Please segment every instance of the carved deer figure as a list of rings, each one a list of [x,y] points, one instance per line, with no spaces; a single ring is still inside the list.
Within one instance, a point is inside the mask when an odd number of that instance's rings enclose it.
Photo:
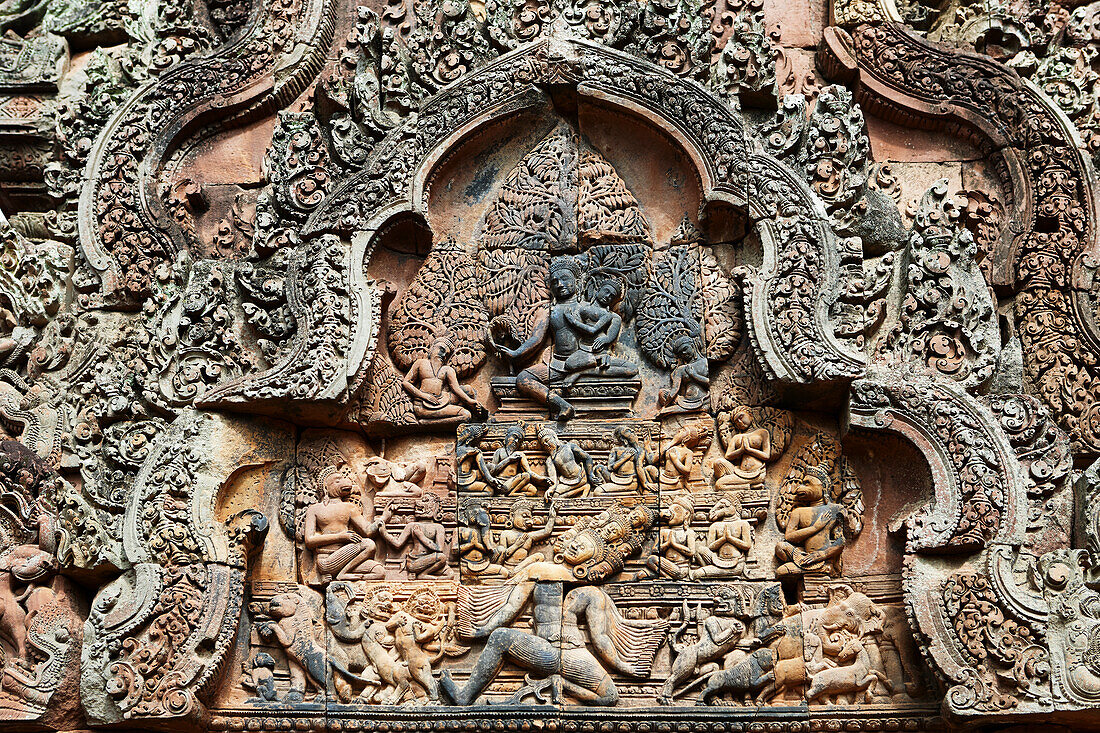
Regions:
[[[806,698],[810,703],[825,695],[831,703],[851,704],[858,695],[863,697],[865,702],[871,702],[870,686],[877,680],[889,689],[893,689],[889,679],[873,667],[867,648],[859,638],[851,638],[837,656],[840,660],[853,659],[853,663],[843,666],[826,668],[812,675]]]

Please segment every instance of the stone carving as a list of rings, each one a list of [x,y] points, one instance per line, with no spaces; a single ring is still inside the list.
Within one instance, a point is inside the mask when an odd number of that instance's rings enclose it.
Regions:
[[[450,549],[449,539],[443,525],[438,521],[442,508],[442,500],[435,493],[423,493],[416,501],[412,519],[408,520],[399,533],[391,533],[388,524],[392,514],[389,505],[382,513],[380,535],[393,550],[403,550],[402,563],[410,578],[445,578],[451,575],[452,571],[448,564]]]
[[[693,475],[699,469],[695,451],[700,449],[704,450],[708,447],[712,436],[709,426],[701,421],[681,427],[667,443],[662,452],[659,478],[661,489],[665,491],[691,490]]]
[[[303,538],[305,547],[312,552],[312,560],[319,573],[319,582],[326,583],[333,579],[364,578],[371,579],[384,577],[385,569],[377,559],[377,546],[375,538],[379,536],[380,522],[368,522],[360,507],[349,501],[353,487],[349,478],[335,468],[330,470],[320,479],[326,495],[322,501],[309,507],[305,512]]]
[[[781,489],[780,502],[776,510],[776,522],[784,532],[784,540],[776,545],[775,555],[781,564],[775,569],[779,577],[819,572],[835,576],[841,573],[841,555],[845,545],[859,534],[863,525],[864,504],[859,483],[844,457],[839,454],[839,446],[824,434],[820,434],[800,450]]]
[[[776,460],[785,450],[792,428],[790,415],[784,411],[767,408],[752,408],[740,406],[727,411],[720,412],[716,420],[719,435],[723,448],[723,456],[712,460],[715,490],[730,491],[763,486],[768,464]],[[760,417],[763,424],[757,426],[757,421]]]
[[[885,730],[1092,724],[1097,696],[1097,470],[1083,471],[1098,449],[1095,208],[1097,8],[1020,3],[812,2],[805,8],[756,0],[399,0],[357,9],[326,0],[40,3],[17,1],[0,10],[0,202],[0,730],[139,730],[516,729]]]
[[[271,620],[259,623],[257,629],[261,638],[270,639],[284,652],[290,671],[290,688],[283,700],[290,702],[301,702],[309,690],[333,694],[342,699],[350,699],[351,689],[348,679],[352,674],[336,660],[327,654],[323,644],[315,637],[313,615],[307,605],[307,600],[297,593],[279,593],[268,602],[267,614]]]
[[[695,557],[700,566],[690,572],[692,579],[740,577],[745,574],[746,557],[753,545],[753,531],[751,525],[741,517],[742,513],[739,496],[724,496],[715,503],[708,514],[710,523],[705,536],[705,541],[696,548]]]
[[[550,426],[544,426],[538,430],[538,441],[548,454],[546,462],[546,475],[549,485],[546,491],[548,497],[557,498],[587,497],[596,483],[591,456],[576,444],[562,440]]]
[[[924,194],[915,222],[909,251],[908,288],[901,305],[898,325],[887,335],[885,343],[897,359],[923,370],[933,370],[970,388],[980,387],[992,374],[999,354],[1000,338],[994,313],[994,299],[976,261],[976,247],[972,234],[955,223],[962,217],[960,203],[947,196],[947,180],[940,180]]]

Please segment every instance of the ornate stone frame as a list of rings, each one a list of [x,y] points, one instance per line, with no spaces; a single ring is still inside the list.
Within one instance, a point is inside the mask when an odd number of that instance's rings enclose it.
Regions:
[[[745,298],[752,343],[770,378],[781,383],[804,384],[850,380],[862,374],[866,358],[837,336],[831,310],[841,293],[841,251],[822,205],[801,178],[772,156],[752,146],[750,139],[730,107],[698,85],[647,62],[599,44],[573,38],[552,38],[524,46],[467,75],[424,103],[419,113],[380,142],[362,170],[335,187],[308,220],[303,231],[306,249],[322,234],[350,235],[351,247],[342,261],[354,313],[343,318],[351,330],[344,364],[330,364],[310,395],[289,392],[288,385],[306,383],[294,375],[295,368],[316,369],[304,356],[317,318],[294,293],[301,288],[307,262],[296,258],[292,274],[292,307],[303,324],[289,358],[268,371],[223,386],[205,395],[202,406],[269,411],[261,405],[288,398],[320,402],[348,399],[347,384],[369,361],[378,321],[360,314],[377,313],[381,297],[366,279],[365,269],[375,234],[398,214],[425,216],[424,185],[434,166],[476,130],[498,118],[540,102],[543,90],[567,90],[640,116],[679,142],[699,171],[706,201],[719,201],[747,210],[747,219],[758,231],[764,249],[763,274]]]

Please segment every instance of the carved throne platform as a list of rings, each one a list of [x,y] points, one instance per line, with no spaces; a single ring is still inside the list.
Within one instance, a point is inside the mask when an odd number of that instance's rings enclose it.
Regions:
[[[577,416],[628,417],[633,416],[633,404],[641,389],[641,379],[587,377],[579,380],[569,388],[551,385],[551,391],[567,400],[575,407]],[[546,407],[523,395],[517,390],[514,377],[494,377],[491,381],[492,390],[500,403],[500,407],[495,413],[499,418],[533,417],[546,414]]]

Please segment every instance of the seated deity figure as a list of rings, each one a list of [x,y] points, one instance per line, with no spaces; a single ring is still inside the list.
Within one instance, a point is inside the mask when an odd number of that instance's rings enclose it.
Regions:
[[[579,348],[565,359],[564,368],[566,374],[562,380],[563,386],[570,387],[583,375],[601,375],[615,377],[632,377],[638,374],[637,366],[627,360],[611,357],[610,350],[622,331],[622,317],[614,310],[623,297],[623,282],[616,278],[611,278],[599,285],[592,302],[581,302],[575,307],[564,312],[564,319],[579,336]]]
[[[349,500],[353,487],[351,480],[342,472],[334,468],[324,470],[321,481],[325,491],[325,499],[308,507],[305,513],[303,531],[305,547],[312,552],[315,565],[320,575],[320,582],[326,583],[334,579],[382,579],[385,575],[384,565],[376,559],[376,543],[372,538],[380,531],[380,522],[368,520],[359,506]]]
[[[647,490],[654,487],[658,472],[656,466],[652,465],[656,458],[653,451],[646,450],[632,430],[626,427],[618,427],[612,432],[618,443],[610,449],[606,465],[596,466],[593,474],[600,482],[594,493],[599,494],[636,492],[640,489]]]
[[[727,491],[751,488],[763,485],[765,478],[767,462],[772,459],[770,432],[764,427],[753,429],[753,416],[748,408],[742,407],[733,412],[732,419],[735,428],[738,432],[731,436],[725,448],[724,457],[715,459],[713,463],[715,489],[719,491]]]
[[[550,484],[549,478],[535,472],[526,455],[521,449],[524,430],[524,425],[516,425],[509,429],[505,436],[503,445],[495,451],[487,466],[494,487],[499,486],[500,492],[511,496],[522,495],[533,496]]]
[[[459,508],[453,544],[456,549],[460,559],[462,574],[479,577],[498,577],[510,575],[510,570],[499,562],[503,554],[504,548],[494,540],[488,513],[482,503],[472,500],[465,500]]]
[[[659,391],[657,401],[661,409],[658,413],[658,417],[676,414],[697,412],[705,409],[709,391],[710,380],[708,362],[705,356],[700,355],[693,338],[685,334],[677,338],[670,347],[680,363],[673,370],[670,376],[670,386]]]
[[[691,475],[695,464],[695,449],[708,436],[708,427],[705,423],[697,422],[683,427],[679,429],[663,452],[659,480],[662,491],[689,491]]]
[[[552,300],[548,315],[539,319],[526,340],[514,348],[500,343],[494,330],[490,329],[490,343],[512,367],[528,364],[541,353],[548,336],[553,346],[548,364],[540,362],[522,369],[516,376],[516,390],[550,409],[551,417],[560,420],[570,420],[576,412],[574,406],[550,387],[567,381],[566,388],[584,375],[633,376],[637,374],[636,365],[611,357],[609,352],[621,329],[621,318],[611,307],[621,298],[622,282],[601,287],[594,302],[582,304],[578,299],[579,282],[582,274],[580,263],[572,256],[558,256],[551,259],[547,282]]]
[[[593,475],[593,462],[591,456],[576,444],[564,441],[547,425],[538,430],[538,441],[549,454],[546,463],[547,476],[551,483],[546,495],[548,499],[555,498],[587,497],[595,483]]]
[[[507,488],[504,482],[494,476],[479,446],[489,428],[488,424],[467,424],[459,427],[456,443],[456,482],[458,493],[462,496],[481,493],[506,493]]]
[[[711,523],[707,531],[706,542],[696,548],[696,561],[702,566],[693,569],[690,574],[691,579],[743,577],[745,573],[746,556],[753,546],[752,526],[741,517],[741,503],[738,495],[720,497],[707,515]]]
[[[806,470],[794,497],[795,505],[788,518],[783,541],[779,542],[775,548],[776,557],[783,562],[775,570],[777,577],[788,577],[814,572],[821,572],[836,576],[839,572],[839,558],[845,544],[844,526],[844,506],[832,502],[829,491],[832,483],[831,477],[825,469],[819,466],[813,466]]]
[[[453,573],[448,564],[449,551],[446,530],[438,520],[442,507],[442,501],[435,493],[425,493],[417,500],[414,510],[414,520],[408,522],[396,539],[390,534],[386,525],[392,517],[392,506],[387,506],[381,517],[382,524],[379,533],[393,549],[399,550],[411,545],[404,556],[404,566],[411,579],[431,579],[450,578]]]
[[[402,382],[403,389],[410,395],[414,414],[422,424],[452,425],[468,421],[475,416],[482,418],[486,416],[486,410],[477,400],[471,389],[461,385],[455,370],[449,363],[454,351],[454,345],[447,337],[441,337],[433,341],[430,348],[430,356],[418,359],[413,364]]]

